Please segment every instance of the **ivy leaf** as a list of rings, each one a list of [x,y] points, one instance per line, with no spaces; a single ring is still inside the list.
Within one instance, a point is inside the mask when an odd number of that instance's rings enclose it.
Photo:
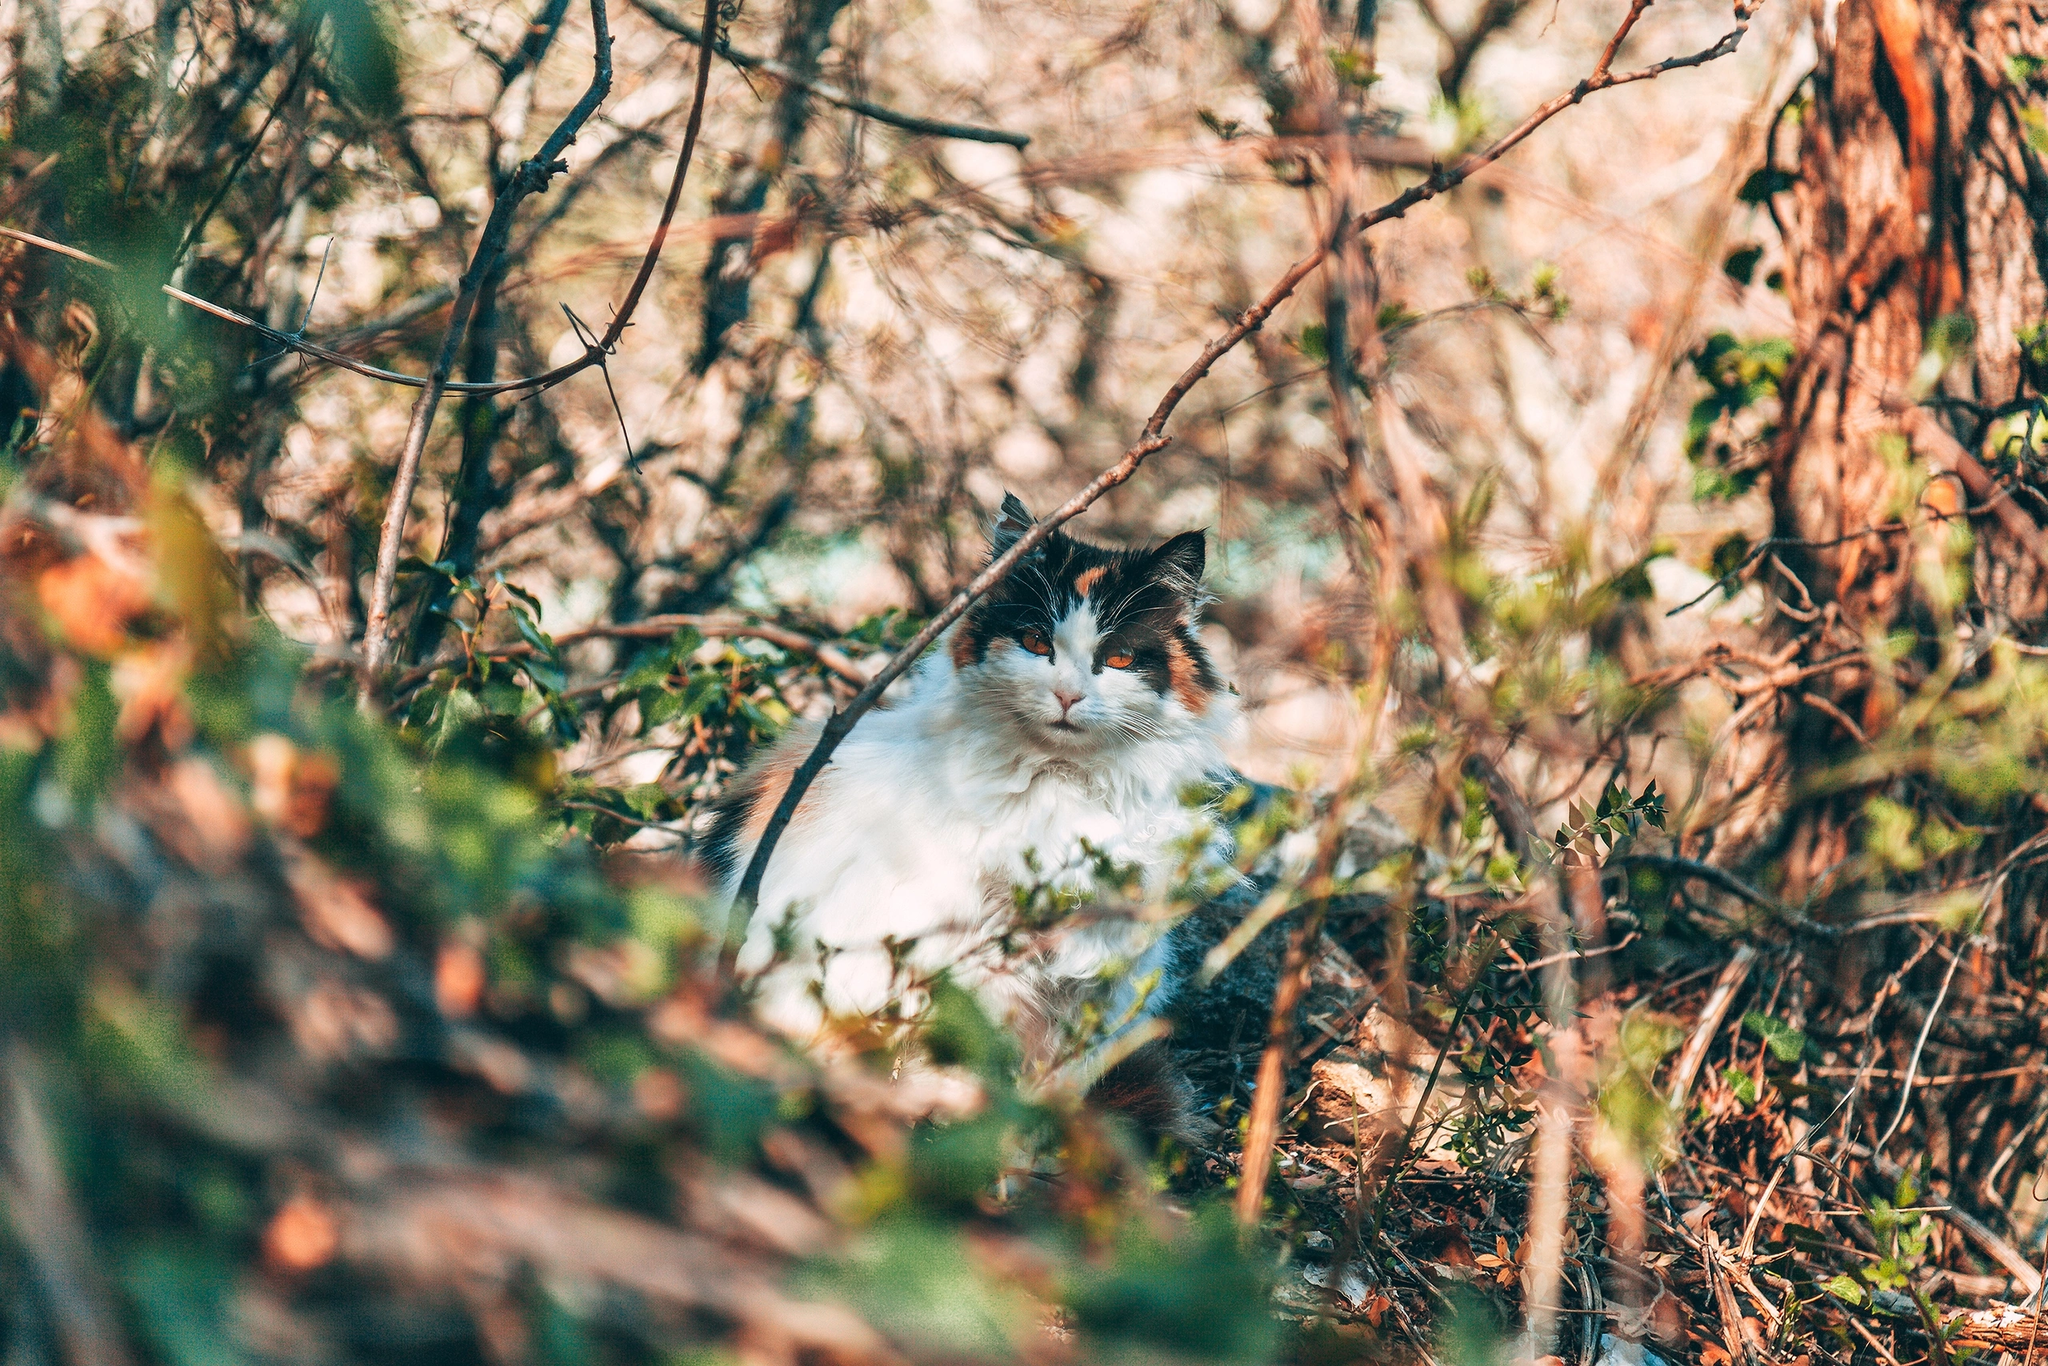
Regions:
[[[1784,1023],[1757,1011],[1750,1011],[1743,1016],[1744,1027],[1765,1042],[1772,1054],[1784,1063],[1796,1062],[1803,1054],[1806,1044],[1806,1035]]]
[[[1749,1073],[1738,1067],[1730,1066],[1724,1070],[1723,1077],[1733,1094],[1745,1105],[1755,1105],[1758,1095],[1757,1087],[1754,1080]]]
[[[1822,1283],[1821,1288],[1834,1297],[1851,1306],[1857,1306],[1863,1303],[1865,1296],[1863,1289],[1859,1283],[1847,1274],[1839,1274]]]

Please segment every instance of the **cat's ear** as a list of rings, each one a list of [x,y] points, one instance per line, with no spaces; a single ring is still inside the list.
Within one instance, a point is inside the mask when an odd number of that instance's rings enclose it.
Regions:
[[[990,532],[991,556],[999,556],[1007,550],[1034,524],[1035,519],[1019,498],[1013,493],[1006,492],[1003,504]]]
[[[1180,593],[1191,598],[1199,594],[1206,556],[1206,531],[1196,530],[1174,536],[1150,553],[1150,564],[1156,577]]]

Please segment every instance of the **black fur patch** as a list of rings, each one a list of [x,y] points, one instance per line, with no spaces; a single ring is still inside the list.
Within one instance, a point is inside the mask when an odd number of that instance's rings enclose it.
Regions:
[[[1051,637],[1056,624],[1085,600],[1092,606],[1102,635],[1092,667],[1100,673],[1108,656],[1125,651],[1133,657],[1130,667],[1163,695],[1174,692],[1194,712],[1223,685],[1194,631],[1205,559],[1205,532],[1185,532],[1152,549],[1128,550],[1097,547],[1056,530],[961,621],[953,641],[955,665],[967,667],[982,661],[996,640],[1022,641],[1028,631]],[[1007,550],[1033,523],[1032,516],[1015,495],[1007,495],[991,537],[990,560]]]
[[[1179,1069],[1164,1040],[1151,1041],[1108,1071],[1087,1094],[1089,1103],[1127,1118],[1149,1145],[1168,1135],[1190,1145],[1213,1137],[1214,1123],[1197,1114],[1195,1090]]]

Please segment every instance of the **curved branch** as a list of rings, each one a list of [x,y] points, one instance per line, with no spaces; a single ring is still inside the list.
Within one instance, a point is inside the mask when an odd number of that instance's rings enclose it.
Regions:
[[[1326,239],[1292,265],[1257,304],[1241,314],[1221,336],[1208,343],[1163,395],[1132,446],[1120,459],[1037,523],[971,581],[856,696],[830,716],[814,747],[795,771],[762,832],[743,875],[729,915],[723,967],[732,968],[741,935],[756,903],[769,858],[806,792],[853,726],[947,629],[1056,530],[1134,474],[1148,456],[1170,443],[1163,429],[1178,405],[1219,359],[1260,326],[1329,255],[1334,244]],[[1734,51],[1751,20],[1752,0],[1736,0],[1736,27],[1710,49],[1616,76],[1605,67],[1644,6],[1639,2],[1624,20],[1594,73],[1542,106],[1486,150],[1436,174],[1356,221],[1360,233],[1456,186],[1527,138],[1535,129],[1595,91],[1650,78],[1669,70],[1704,64]]]
[[[648,617],[634,622],[596,625],[566,632],[554,638],[556,646],[567,646],[594,639],[660,639],[690,627],[711,638],[755,638],[812,659],[840,678],[855,685],[866,685],[868,677],[853,660],[837,649],[799,631],[782,626],[711,615],[673,614]],[[436,670],[459,663],[463,656],[453,656],[417,666],[398,678],[393,691],[401,693],[425,680]],[[478,651],[496,661],[531,657],[535,652],[533,645],[521,643]]]
[[[484,283],[494,274],[510,237],[513,217],[523,199],[544,189],[553,176],[568,167],[558,159],[610,91],[612,77],[611,40],[604,0],[590,0],[594,42],[594,68],[590,85],[534,155],[519,165],[495,200],[457,294],[446,333],[427,380],[413,407],[382,524],[365,624],[363,698],[367,705],[393,651],[390,612],[409,510],[429,434]]]
[[[1012,146],[1022,150],[1031,142],[1030,135],[902,113],[876,104],[805,75],[786,63],[738,50],[722,39],[715,41],[715,51],[738,68],[757,70],[779,81],[796,86],[825,101],[866,117],[919,135]],[[633,0],[636,7],[658,26],[693,43],[703,43],[702,31],[654,0]]]

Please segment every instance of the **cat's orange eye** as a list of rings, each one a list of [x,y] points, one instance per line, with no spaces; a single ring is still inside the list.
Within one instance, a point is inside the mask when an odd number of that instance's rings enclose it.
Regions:
[[[1130,667],[1133,662],[1133,655],[1127,651],[1115,651],[1105,657],[1104,662],[1108,667],[1121,670]]]
[[[1052,644],[1041,632],[1034,630],[1026,630],[1021,635],[1021,642],[1026,650],[1035,655],[1050,656],[1053,652]]]

